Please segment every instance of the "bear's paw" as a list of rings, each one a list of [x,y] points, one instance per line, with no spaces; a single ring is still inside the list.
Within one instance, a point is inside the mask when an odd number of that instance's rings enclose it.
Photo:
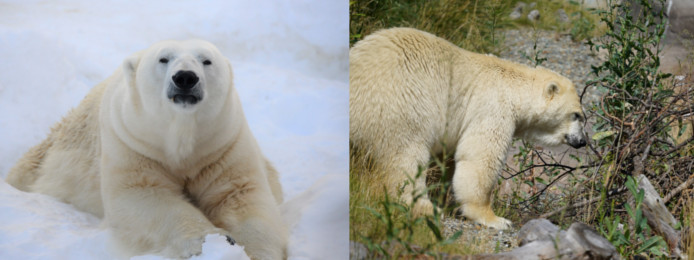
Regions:
[[[493,217],[485,220],[479,221],[478,222],[483,225],[496,229],[503,230],[507,229],[511,227],[512,223],[510,220],[501,217],[495,216]]]

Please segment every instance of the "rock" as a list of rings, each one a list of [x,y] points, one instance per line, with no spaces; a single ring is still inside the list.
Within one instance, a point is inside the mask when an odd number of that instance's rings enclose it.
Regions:
[[[642,172],[637,172],[639,168],[643,169],[642,162],[637,163],[638,159],[634,159],[635,165],[635,171],[639,189],[644,189],[644,198],[642,206],[642,211],[643,215],[647,220],[648,224],[654,232],[662,237],[667,244],[671,254],[679,257],[680,258],[684,258],[683,252],[687,252],[681,246],[681,240],[680,231],[676,230],[672,227],[677,225],[677,221],[665,205],[663,200],[648,178]],[[633,203],[633,198],[630,198],[631,203]]]
[[[620,257],[615,248],[610,242],[599,234],[589,226],[583,223],[577,222],[572,224],[559,244],[560,252],[564,252],[563,248],[571,248],[573,259],[619,259]]]
[[[349,245],[350,247],[350,259],[366,259],[369,255],[367,247],[361,243],[353,241],[350,241]]]
[[[683,73],[688,73],[694,70],[694,66],[687,61],[687,57],[690,55],[692,48],[690,44],[694,41],[694,1],[688,0],[669,0],[666,4],[669,23],[664,41],[663,51],[661,55],[661,69],[665,72],[678,74]]]
[[[555,19],[560,23],[566,23],[570,21],[568,16],[564,9],[558,9],[556,13],[557,18]]]
[[[524,9],[526,5],[524,2],[518,2],[514,8],[511,14],[509,15],[510,19],[514,20],[520,18]]]
[[[571,225],[567,231],[563,231],[545,219],[536,219],[528,222],[520,229],[518,239],[522,242],[521,246],[509,252],[494,254],[477,255],[468,259],[621,259],[615,248],[609,241],[600,235],[588,225],[578,222]]]
[[[528,9],[532,9],[536,7],[537,5],[537,3],[535,2],[531,2],[533,3],[530,3],[528,7],[530,8]]]
[[[529,221],[519,230],[518,235],[518,241],[520,247],[531,242],[539,240],[554,239],[560,231],[559,228],[546,219],[542,218],[543,219],[534,219]]]
[[[518,240],[523,244],[511,251],[494,254],[486,254],[462,256],[458,255],[438,254],[434,257],[422,255],[410,255],[408,259],[445,259],[476,260],[496,260],[555,259],[621,259],[613,245],[588,225],[577,222],[572,224],[567,231],[563,231],[546,219],[534,219],[526,223],[518,233]],[[354,241],[350,241],[350,259],[371,259],[383,257],[376,252],[369,252],[365,245]],[[421,246],[411,245],[415,250],[422,250]]]
[[[530,12],[527,17],[530,21],[537,21],[540,17],[540,13],[539,11],[535,9]]]
[[[669,24],[667,34],[669,36],[673,34],[677,36],[678,39],[672,39],[675,40],[680,40],[687,39],[691,40],[694,32],[694,1],[688,0],[672,0],[668,1],[669,7],[667,8]],[[668,39],[666,36],[666,42]]]

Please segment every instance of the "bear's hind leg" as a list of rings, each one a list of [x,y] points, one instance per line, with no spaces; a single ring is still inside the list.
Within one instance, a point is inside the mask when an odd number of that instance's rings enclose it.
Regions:
[[[6,182],[19,190],[27,192],[33,191],[30,188],[41,175],[41,167],[44,163],[44,159],[48,151],[53,145],[53,135],[49,133],[49,137],[40,143],[40,144],[33,147],[20,158],[16,165],[11,168],[5,179]]]
[[[406,149],[398,149],[399,153],[386,164],[385,176],[387,176],[387,184],[388,192],[393,196],[400,196],[400,200],[407,205],[411,205],[415,196],[420,195],[417,200],[412,209],[412,213],[416,216],[423,215],[431,215],[434,207],[427,194],[426,175],[425,168],[421,168],[421,174],[419,166],[426,167],[430,154],[425,145],[412,145]]]

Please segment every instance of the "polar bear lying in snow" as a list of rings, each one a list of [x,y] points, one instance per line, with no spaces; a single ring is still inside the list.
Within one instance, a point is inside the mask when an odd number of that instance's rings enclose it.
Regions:
[[[204,40],[160,42],[127,58],[120,69],[93,89],[79,105],[54,127],[46,140],[29,150],[9,172],[7,182],[21,190],[48,194],[74,205],[79,209],[104,218],[104,223],[112,230],[117,246],[127,255],[154,253],[173,258],[188,257],[199,254],[206,234],[217,233],[228,236],[231,243],[236,240],[253,259],[278,259],[286,257],[287,232],[280,215],[278,204],[282,202],[282,192],[276,171],[262,153],[247,124],[233,81],[232,66],[215,46]]]

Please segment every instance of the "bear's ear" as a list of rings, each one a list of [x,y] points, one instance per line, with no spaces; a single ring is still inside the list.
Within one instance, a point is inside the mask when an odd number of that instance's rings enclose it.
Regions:
[[[557,84],[553,82],[548,84],[544,92],[544,96],[549,100],[551,100],[560,90]]]
[[[141,53],[142,52],[138,52],[134,54],[125,59],[122,66],[123,72],[127,81],[129,85],[134,86],[135,76],[140,61]]]

